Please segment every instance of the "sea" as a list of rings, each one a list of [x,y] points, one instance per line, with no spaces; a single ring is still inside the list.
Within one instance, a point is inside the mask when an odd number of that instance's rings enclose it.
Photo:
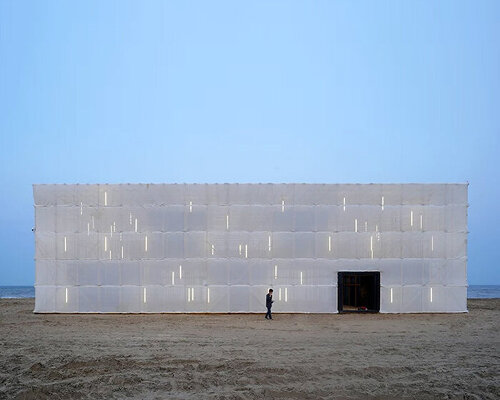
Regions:
[[[470,285],[467,290],[467,297],[471,299],[478,298],[500,298],[500,285]],[[0,286],[0,298],[35,298],[35,291],[34,286]]]

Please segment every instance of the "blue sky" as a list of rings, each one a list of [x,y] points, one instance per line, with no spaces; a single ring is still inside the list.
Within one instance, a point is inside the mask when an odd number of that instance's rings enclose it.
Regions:
[[[469,252],[468,275],[470,284],[500,284],[498,253],[500,234],[500,165],[500,1],[356,1],[226,1],[105,1],[40,1],[0,0],[0,253],[0,285],[34,284],[33,202],[32,183],[211,182],[469,182]]]

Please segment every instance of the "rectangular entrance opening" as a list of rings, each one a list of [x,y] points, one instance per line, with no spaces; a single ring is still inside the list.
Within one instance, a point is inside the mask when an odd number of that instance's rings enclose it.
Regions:
[[[379,312],[380,308],[380,271],[373,272],[338,272],[338,312]]]

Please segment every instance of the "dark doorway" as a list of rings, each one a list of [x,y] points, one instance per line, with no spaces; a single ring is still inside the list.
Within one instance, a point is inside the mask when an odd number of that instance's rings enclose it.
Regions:
[[[338,272],[338,312],[379,312],[380,308],[380,272]]]

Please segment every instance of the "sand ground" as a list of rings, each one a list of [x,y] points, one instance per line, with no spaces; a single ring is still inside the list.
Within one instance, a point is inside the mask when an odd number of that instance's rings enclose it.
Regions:
[[[33,314],[34,299],[2,299],[0,303],[0,398],[31,399],[106,398],[171,399],[396,399],[407,398],[430,399],[500,399],[500,299],[469,300],[469,314],[335,315],[303,315],[275,314],[275,320],[267,321],[260,315],[174,315],[170,314],[138,315],[75,315]]]

